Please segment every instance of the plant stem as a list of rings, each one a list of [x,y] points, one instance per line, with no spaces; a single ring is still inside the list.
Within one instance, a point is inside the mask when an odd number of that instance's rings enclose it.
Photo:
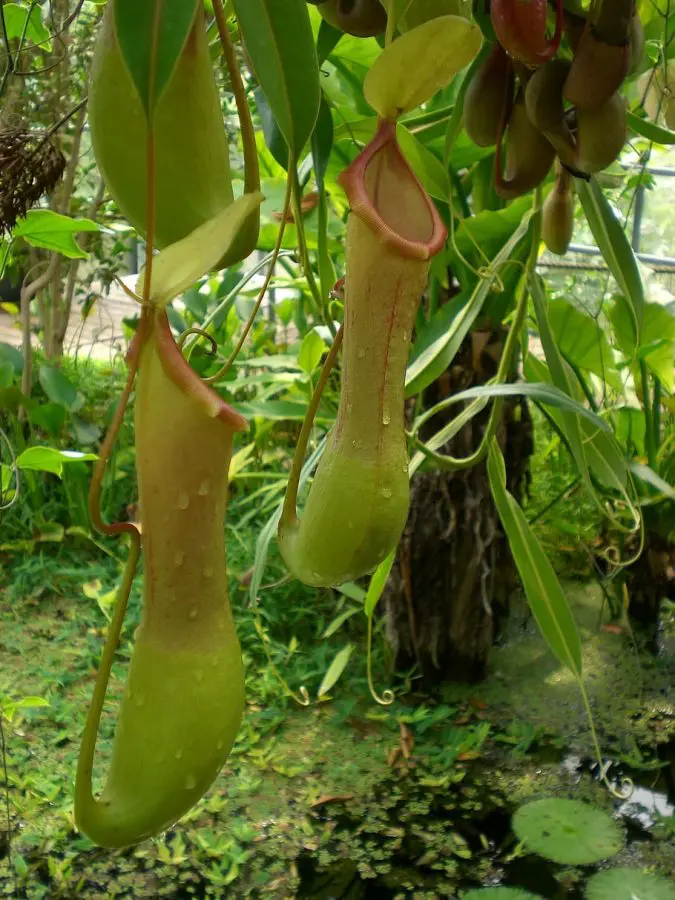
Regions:
[[[330,373],[337,358],[343,340],[343,326],[339,327],[323,366],[307,410],[297,442],[281,516],[281,522],[290,523],[297,521],[297,496],[303,462],[317,410]]]
[[[640,360],[639,364],[642,387],[642,395],[645,419],[645,442],[648,461],[649,466],[656,471],[657,464],[655,439],[654,420],[650,394],[649,380],[649,376],[646,364],[644,360]]]

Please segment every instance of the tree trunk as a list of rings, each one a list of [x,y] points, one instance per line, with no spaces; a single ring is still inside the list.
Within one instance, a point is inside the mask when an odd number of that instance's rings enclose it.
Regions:
[[[484,677],[490,650],[508,613],[510,597],[517,584],[513,562],[491,496],[485,463],[464,471],[421,470],[412,478],[410,513],[384,598],[387,632],[398,669],[417,664],[426,685],[445,680],[477,681]],[[503,344],[503,332],[475,332],[466,339],[451,368],[424,393],[424,408],[429,408],[446,396],[485,382],[495,375]],[[533,441],[531,418],[525,401],[518,398],[505,402],[498,438],[506,461],[508,489],[519,499],[526,492]],[[465,426],[440,452],[464,458],[478,447],[489,415],[489,406]],[[458,414],[459,407],[452,407],[429,422],[420,439],[428,439]]]

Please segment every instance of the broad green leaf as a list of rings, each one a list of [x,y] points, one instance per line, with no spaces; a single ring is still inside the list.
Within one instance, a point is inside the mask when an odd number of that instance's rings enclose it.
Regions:
[[[636,344],[629,307],[620,295],[608,312],[617,345],[629,362],[643,360],[651,371],[659,378],[669,392],[673,391],[673,363],[675,351],[675,317],[666,307],[656,303],[647,303],[644,308],[643,323],[640,342]]]
[[[623,848],[624,840],[621,828],[608,812],[584,802],[558,797],[536,799],[519,808],[513,818],[513,827],[517,837],[529,850],[557,863],[565,865],[591,865],[615,855]]]
[[[32,246],[57,252],[69,258],[77,258],[86,259],[89,255],[79,247],[74,238],[76,233],[99,231],[99,225],[91,220],[84,218],[74,219],[54,212],[50,210],[35,209],[29,211],[24,218],[19,220],[13,231],[13,237],[22,237]]]
[[[611,348],[604,332],[597,321],[563,299],[547,301],[548,318],[559,349],[563,357],[574,367],[579,369],[583,373],[593,373],[620,393],[624,387],[621,378],[616,368]]]
[[[149,297],[150,303],[156,306],[164,306],[189,287],[199,278],[214,268],[236,240],[242,227],[250,216],[261,204],[264,196],[260,193],[244,194],[212,219],[197,228],[186,237],[162,250],[153,260],[152,283]],[[135,292],[140,296],[144,295],[145,269],[138,278]]]
[[[624,867],[618,867],[597,872],[587,881],[585,896],[587,900],[675,900],[675,882],[654,874],[644,872],[640,869]]]
[[[644,287],[640,274],[637,259],[621,224],[594,177],[588,183],[581,179],[577,179],[577,189],[586,218],[602,255],[630,308],[636,342],[640,343],[645,301]]]
[[[630,130],[655,143],[663,145],[670,145],[675,144],[675,132],[669,130],[658,125],[647,119],[642,118],[631,112],[627,112],[628,126]]]
[[[244,41],[257,77],[280,129],[294,157],[298,159],[314,128],[319,111],[321,96],[318,61],[306,3],[302,0],[234,0],[234,6]]]
[[[52,44],[49,31],[45,26],[42,20],[40,6],[36,4],[32,5],[29,9],[16,3],[5,3],[3,10],[7,35],[10,40],[21,39],[24,33],[29,42],[40,45],[42,50],[52,50]]]
[[[0,358],[0,388],[7,388],[12,385],[14,378],[14,369],[10,361]]]
[[[136,0],[112,0],[116,34],[124,61],[138,93],[147,116],[151,118],[155,106],[169,82],[195,20],[200,0],[144,0],[140,3]]]
[[[490,446],[487,467],[492,495],[531,609],[540,630],[549,647],[561,663],[565,666],[579,679],[582,674],[582,653],[580,637],[569,604],[551,564],[530,527],[517,501],[506,489],[506,473],[503,456],[494,437]]]
[[[75,385],[56,367],[46,364],[42,364],[39,371],[39,381],[48,399],[54,403],[59,404],[69,409],[75,404],[77,397],[77,391]]]
[[[431,99],[437,91],[448,85],[455,74],[469,64],[479,50],[482,40],[480,30],[466,19],[458,16],[442,16],[419,26],[401,36],[386,48],[374,63],[365,79],[363,88],[366,101],[383,117],[392,120]]]
[[[367,618],[371,618],[376,607],[379,601],[392,569],[396,554],[396,547],[379,565],[372,574],[366,594],[364,602],[364,612]]]
[[[18,468],[26,470],[32,470],[49,472],[61,477],[64,465],[75,462],[95,461],[98,457],[94,454],[76,451],[58,450],[54,448],[41,446],[35,446],[27,449],[20,454],[16,462]]]
[[[330,691],[342,675],[348,663],[354,648],[354,644],[348,644],[336,655],[324,676],[318,691],[318,698],[322,697]]]
[[[450,183],[446,169],[433,153],[411,132],[401,123],[397,123],[396,135],[399,145],[414,172],[420,180],[427,191],[434,199],[447,203],[450,192]]]
[[[306,334],[301,343],[298,355],[298,363],[303,370],[308,374],[313,373],[319,364],[323,354],[326,349],[326,343],[317,332],[315,328]]]

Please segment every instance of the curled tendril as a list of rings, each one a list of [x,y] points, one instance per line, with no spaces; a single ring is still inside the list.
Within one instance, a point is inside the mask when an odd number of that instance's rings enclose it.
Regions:
[[[381,706],[387,706],[392,705],[395,699],[395,695],[393,691],[389,689],[385,689],[380,697],[376,690],[373,683],[372,674],[372,614],[368,618],[367,651],[367,677],[369,690],[374,700]]]
[[[198,327],[191,327],[183,332],[178,339],[177,342],[178,347],[182,350],[184,343],[188,336],[193,335],[197,335],[206,339],[210,345],[208,353],[211,356],[215,356],[218,348],[217,342],[214,337],[204,330]]]
[[[608,778],[608,774],[614,762],[610,760],[601,765],[598,759],[598,763],[600,770],[600,779],[612,796],[619,800],[626,801],[631,797],[635,789],[634,783],[632,779],[626,776],[621,778],[618,787],[612,784]]]
[[[144,299],[125,284],[123,280],[116,274],[113,277],[115,282],[131,300],[137,303],[142,307],[146,305]]]
[[[16,455],[14,449],[8,436],[3,429],[0,428],[0,438],[6,445],[8,449],[11,462],[9,468],[12,470],[15,481],[15,487],[12,498],[6,503],[4,503],[4,493],[0,490],[0,511],[4,511],[9,509],[18,502],[20,491],[20,478]],[[11,484],[11,474],[8,489]]]
[[[279,681],[289,696],[293,698],[298,705],[308,708],[311,704],[311,700],[308,691],[304,685],[299,686],[297,693],[293,690],[281,674],[272,658],[268,645],[270,640],[262,625],[260,618],[257,602],[253,606],[255,628],[262,642],[264,652],[269,666],[273,673]]]

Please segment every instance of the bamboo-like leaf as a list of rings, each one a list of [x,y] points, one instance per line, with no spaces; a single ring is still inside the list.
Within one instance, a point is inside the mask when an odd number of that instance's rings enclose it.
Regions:
[[[517,501],[506,489],[506,472],[503,458],[496,439],[492,439],[490,447],[487,466],[492,495],[531,609],[544,639],[555,656],[580,680],[582,673],[582,650],[578,629],[568,602],[553,568],[527,521]]]
[[[371,577],[364,602],[364,611],[367,618],[372,616],[375,608],[380,599],[388,578],[395,559],[396,549],[393,549],[390,553],[375,570]]]
[[[460,16],[441,16],[416,27],[391,43],[375,61],[365,79],[363,89],[366,100],[381,116],[392,120],[426,102],[439,90],[448,85],[455,74],[469,64],[480,49],[482,38],[479,28]]]
[[[199,0],[148,0],[140,3],[136,0],[112,0],[116,34],[124,60],[147,116],[151,117],[154,107],[168,83],[185,44],[197,12]]]
[[[294,157],[298,159],[313,130],[318,116],[321,98],[318,61],[307,5],[303,0],[234,0],[234,6],[244,40],[257,77],[282,134]]]
[[[636,343],[640,343],[645,295],[644,288],[636,257],[623,228],[594,177],[589,183],[577,178],[577,189],[588,224],[607,264],[631,310]]]
[[[264,198],[260,193],[244,194],[212,219],[200,226],[186,237],[162,250],[153,261],[152,282],[149,300],[153,305],[164,306],[214,267],[237,238],[242,227]],[[135,290],[140,297],[144,294],[145,272],[141,272]]]
[[[627,112],[627,116],[628,126],[630,130],[656,143],[664,145],[670,145],[675,144],[675,132],[671,131],[656,124],[648,119],[642,118],[631,112]]]
[[[432,330],[429,343],[420,342],[413,346],[413,358],[406,371],[405,393],[407,397],[413,396],[421,391],[434,381],[451,363],[465,337],[482,309],[496,278],[496,273],[480,280],[468,301],[457,313],[448,328],[444,326],[437,332]],[[493,259],[491,265],[492,272],[497,273],[506,261],[510,259],[516,248],[526,235],[530,225],[531,213],[527,213],[513,233]],[[445,316],[446,312],[438,315]]]
[[[325,674],[318,691],[318,697],[320,698],[327,694],[336,683],[342,675],[348,663],[354,648],[354,644],[347,644],[335,657]]]

